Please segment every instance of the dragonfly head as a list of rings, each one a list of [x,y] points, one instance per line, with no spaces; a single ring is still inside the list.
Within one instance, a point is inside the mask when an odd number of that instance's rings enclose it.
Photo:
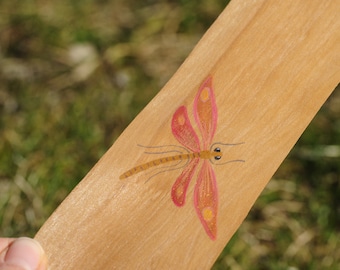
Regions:
[[[214,142],[216,143],[212,144],[209,151],[210,151],[210,162],[217,165],[221,165],[232,162],[245,162],[244,160],[240,159],[232,159],[222,162],[220,162],[223,156],[223,152],[227,153],[228,151],[228,155],[227,155],[229,158],[229,151],[230,150],[226,149],[232,146],[235,146],[244,144],[244,142],[238,143],[228,143]]]

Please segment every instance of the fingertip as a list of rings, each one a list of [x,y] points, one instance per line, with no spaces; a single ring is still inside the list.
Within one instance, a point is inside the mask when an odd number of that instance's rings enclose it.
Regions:
[[[22,237],[12,242],[6,254],[5,259],[5,263],[12,266],[18,267],[18,269],[33,270],[42,270],[46,269],[47,264],[47,260],[44,251],[41,246],[36,240],[30,238]]]

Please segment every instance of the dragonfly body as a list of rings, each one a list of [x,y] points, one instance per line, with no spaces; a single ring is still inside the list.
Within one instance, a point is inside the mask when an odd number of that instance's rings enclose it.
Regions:
[[[214,158],[218,160],[222,157],[222,152],[220,152],[219,148],[215,148],[214,150],[215,151],[205,150],[198,152],[194,152],[185,154],[181,154],[164,157],[156,159],[153,160],[137,166],[123,173],[119,178],[122,180],[153,167],[163,164],[172,162],[176,161],[187,160],[196,158],[209,159]]]

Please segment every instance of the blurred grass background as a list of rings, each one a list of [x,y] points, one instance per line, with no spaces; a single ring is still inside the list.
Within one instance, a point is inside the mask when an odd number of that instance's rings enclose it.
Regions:
[[[127,125],[161,88],[177,69],[203,34],[226,6],[227,1],[177,0],[142,1],[132,0],[36,1],[4,0],[0,2],[0,230],[0,236],[33,236],[48,217],[112,144]],[[310,125],[260,197],[245,221],[217,260],[213,269],[340,269],[340,243],[340,92],[337,88]]]

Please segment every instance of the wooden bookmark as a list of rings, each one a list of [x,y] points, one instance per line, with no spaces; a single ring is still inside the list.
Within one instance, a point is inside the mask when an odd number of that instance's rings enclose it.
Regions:
[[[181,67],[159,93],[135,119],[94,167],[45,223],[36,236],[46,251],[51,269],[209,269],[231,237],[243,221],[256,199],[316,113],[338,83],[340,78],[339,58],[340,44],[340,1],[274,0],[233,0],[210,28]]]

